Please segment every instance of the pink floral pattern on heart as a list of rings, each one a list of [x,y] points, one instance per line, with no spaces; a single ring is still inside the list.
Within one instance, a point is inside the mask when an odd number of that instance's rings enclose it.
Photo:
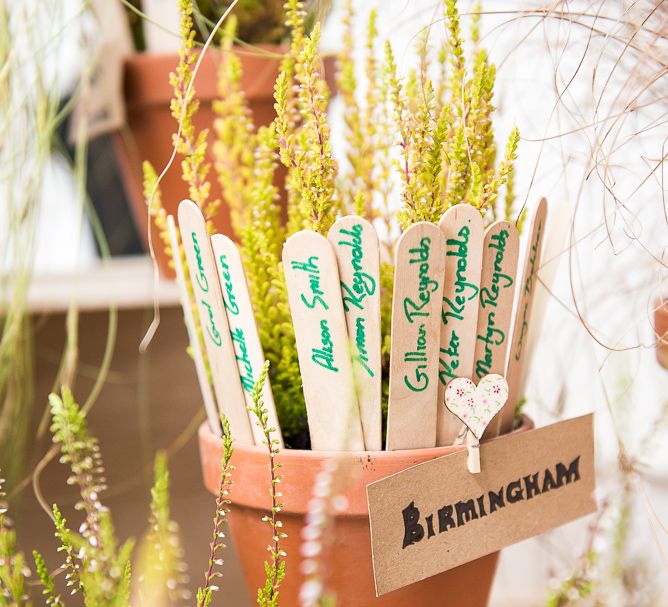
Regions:
[[[501,409],[508,399],[508,386],[505,378],[497,374],[490,374],[481,379],[477,387],[469,378],[456,378],[449,383],[445,391],[445,406],[466,425],[476,438],[480,439],[490,422]]]

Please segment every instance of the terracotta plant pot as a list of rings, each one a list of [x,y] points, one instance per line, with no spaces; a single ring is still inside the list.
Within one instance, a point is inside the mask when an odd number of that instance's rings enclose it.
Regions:
[[[173,93],[169,81],[169,73],[174,71],[178,63],[178,55],[141,53],[126,59],[124,70],[124,90],[127,118],[127,127],[115,134],[114,143],[127,195],[130,200],[136,224],[147,245],[148,219],[142,184],[142,162],[148,159],[159,173],[167,163],[172,153],[172,135],[177,131],[177,124],[170,112],[170,102]],[[256,126],[268,125],[275,117],[273,93],[282,55],[286,49],[280,46],[262,45],[255,53],[244,49],[238,52],[243,71],[241,86],[247,97]],[[194,122],[197,129],[209,128],[211,133],[215,116],[212,108],[212,101],[217,98],[217,71],[222,57],[220,52],[209,51],[203,61],[195,81],[196,97],[201,103]],[[162,202],[167,211],[175,215],[178,203],[187,195],[188,189],[181,176],[180,161],[178,157],[161,182]],[[163,275],[174,277],[155,230],[151,225],[158,262]],[[218,231],[231,235],[229,211],[223,203],[215,223]],[[334,57],[324,57],[323,62],[327,81],[333,91]],[[212,167],[210,175],[211,199],[222,198],[222,193]],[[213,163],[211,150],[213,138],[209,138],[208,161]],[[282,182],[283,172],[278,170],[276,182]]]
[[[659,364],[668,370],[668,299],[660,298],[655,303],[655,323],[654,327],[656,336],[656,354]]]
[[[283,479],[280,486],[284,508],[280,516],[287,539],[283,540],[283,548],[287,554],[285,579],[280,590],[280,604],[292,607],[299,605],[298,594],[303,580],[300,564],[301,531],[316,476],[325,460],[334,457],[340,458],[337,474],[343,474],[346,480],[344,493],[347,503],[347,511],[336,516],[333,533],[333,545],[324,558],[329,587],[337,593],[337,607],[426,607],[447,605],[451,607],[483,607],[487,604],[498,560],[498,552],[381,597],[375,597],[371,552],[369,523],[365,488],[367,484],[412,466],[463,448],[450,446],[436,448],[399,451],[333,453],[286,449],[279,454]],[[270,511],[268,461],[266,448],[236,444],[232,462],[234,466],[229,522],[251,597],[255,596],[258,588],[264,585],[265,576],[263,564],[268,557],[266,547],[270,540],[270,527],[260,519]],[[198,431],[205,487],[215,495],[219,486],[222,443],[204,423]],[[534,425],[526,417],[519,431],[530,429]]]

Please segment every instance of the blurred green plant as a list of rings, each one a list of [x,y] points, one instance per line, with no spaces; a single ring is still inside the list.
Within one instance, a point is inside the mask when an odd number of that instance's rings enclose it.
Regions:
[[[28,293],[33,277],[38,221],[43,209],[45,180],[53,154],[61,150],[56,128],[70,115],[76,103],[84,101],[91,80],[92,61],[85,61],[81,68],[80,81],[68,101],[62,103],[58,69],[53,71],[50,59],[59,53],[70,32],[63,24],[65,19],[62,3],[57,0],[46,0],[38,5],[28,3],[0,3],[0,130],[2,142],[0,147],[0,194],[3,200],[3,222],[0,232],[3,243],[0,265],[2,272],[0,286],[0,460],[4,465],[11,496],[26,484],[19,481],[23,470],[28,435],[33,412],[33,325],[28,309]],[[71,169],[74,177],[79,205],[77,219],[83,221],[85,208],[91,211],[89,218],[103,255],[108,257],[108,249],[96,218],[86,198],[87,150],[87,122],[85,112],[80,111],[75,132],[75,154]],[[67,311],[66,334],[55,384],[74,382],[77,365],[78,313],[74,302]],[[110,328],[105,355],[96,384],[86,404],[94,402],[105,374],[113,347],[115,314],[110,310]],[[91,7],[84,1],[76,17],[85,16]],[[39,432],[45,432],[48,413],[45,409]],[[73,235],[79,229],[75,219],[72,225]],[[88,40],[83,35],[82,48],[87,49]]]
[[[0,479],[0,606],[7,607],[29,605],[27,591],[27,581],[30,575],[30,571],[27,566],[25,558],[22,552],[18,550],[15,532],[12,527],[12,523],[8,516],[8,508],[3,490],[4,479]]]
[[[66,483],[78,487],[79,497],[74,508],[83,515],[83,520],[74,532],[56,504],[52,508],[55,533],[64,560],[57,572],[64,573],[64,585],[68,595],[79,594],[85,607],[125,607],[129,604],[151,607],[175,607],[188,598],[186,568],[181,547],[178,527],[170,516],[169,495],[170,480],[165,453],[158,453],[156,457],[148,528],[137,555],[136,574],[132,575],[131,560],[135,542],[131,539],[121,543],[116,535],[109,510],[102,502],[101,495],[106,489],[103,464],[97,439],[89,434],[85,413],[75,401],[69,388],[63,387],[61,395],[51,394],[49,399],[52,418],[51,433],[60,453],[60,461],[71,471]],[[31,573],[22,552],[17,548],[16,535],[11,526],[0,480],[0,607],[31,607],[28,584]],[[213,537],[209,562],[204,584],[197,592],[197,607],[208,607],[216,587],[213,581],[222,574],[218,570],[222,564],[223,528],[228,509],[232,467],[230,463],[233,447],[227,422],[224,418],[222,424],[225,431],[220,487],[213,519]],[[41,553],[33,551],[35,569],[47,606],[66,607],[57,586],[58,578],[51,574]]]
[[[149,528],[140,546],[138,558],[138,581],[134,592],[136,596],[133,602],[140,605],[154,605],[158,606],[179,605],[191,596],[187,588],[188,576],[177,523],[171,519],[170,506],[170,481],[166,454],[159,451],[155,458],[154,471],[154,481],[151,493]]]
[[[239,0],[234,10],[234,15],[238,23],[236,42],[246,45],[263,44],[283,44],[290,35],[283,18],[283,0]],[[194,42],[202,43],[207,39],[214,25],[231,4],[229,0],[194,0],[192,3],[194,20],[197,28]],[[140,51],[145,50],[145,37],[143,27],[145,15],[142,9],[142,0],[121,0],[126,7],[129,24],[136,49]],[[306,3],[306,20],[309,30],[315,22],[323,20],[331,10],[331,0],[312,0]]]

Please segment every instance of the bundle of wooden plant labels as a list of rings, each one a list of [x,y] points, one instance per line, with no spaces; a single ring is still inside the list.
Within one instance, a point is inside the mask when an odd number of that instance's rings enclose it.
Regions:
[[[516,225],[506,220],[495,221],[484,230],[482,214],[472,205],[458,204],[448,209],[437,224],[417,221],[399,237],[394,254],[394,287],[392,296],[389,389],[386,438],[383,443],[381,343],[380,248],[377,232],[369,221],[350,214],[332,224],[327,236],[305,229],[290,235],[283,245],[282,260],[298,355],[312,448],[327,451],[425,448],[461,442],[465,434],[470,448],[483,436],[492,436],[512,430],[527,354],[527,339],[544,236],[547,204],[543,198],[535,209],[528,226],[521,265],[519,261],[520,240]],[[196,366],[212,428],[218,428],[219,410],[228,418],[234,440],[245,444],[262,443],[261,429],[249,410],[254,384],[265,362],[241,257],[234,242],[227,235],[208,235],[205,219],[196,203],[184,199],[178,210],[180,234],[210,370],[212,391],[190,308],[177,233],[172,216],[169,220],[175,266],[184,297],[184,309]],[[264,400],[275,439],[283,443],[270,383],[263,387]]]
[[[455,0],[444,0],[445,37],[430,39],[428,27],[417,48],[419,66],[401,75],[390,41],[380,42],[374,10],[370,11],[363,48],[356,48],[353,2],[347,2],[336,83],[344,111],[345,156],[335,159],[328,116],[329,88],[321,73],[319,24],[308,30],[302,1],[286,0],[285,8],[290,40],[275,86],[275,119],[268,125],[257,125],[241,86],[242,67],[231,46],[236,34],[232,18],[224,28],[214,131],[198,130],[193,120],[198,108],[195,83],[192,14],[185,10],[181,24],[184,40],[179,66],[172,78],[175,93],[172,108],[179,127],[175,140],[190,198],[180,205],[178,225],[162,206],[159,179],[150,166],[145,167],[148,208],[177,272],[191,347],[212,432],[220,434],[219,412],[225,413],[236,441],[248,444],[263,442],[263,433],[249,407],[266,358],[271,367],[261,396],[278,444],[298,449],[351,450],[413,449],[476,440],[511,430],[521,392],[529,325],[544,232],[546,203],[541,201],[526,222],[527,210],[514,203],[514,166],[520,132],[515,128],[508,134],[503,154],[498,153],[493,126],[495,68],[480,43],[480,12],[471,17],[471,54],[468,58]],[[211,234],[219,210],[230,212],[230,234]],[[225,200],[211,200],[211,168],[224,189]],[[519,232],[523,225],[527,250],[519,264]],[[208,139],[214,134],[212,163],[208,163]],[[364,73],[364,86],[358,91],[357,73]]]
[[[248,529],[258,508],[287,552],[299,552],[301,528],[324,502],[314,498],[306,515],[300,498],[330,492],[336,479],[350,507],[336,513],[338,558],[326,560],[342,604],[371,604],[370,560],[378,596],[476,560],[471,569],[446,575],[383,604],[435,604],[461,580],[477,579],[479,597],[470,601],[450,593],[453,604],[486,605],[499,549],[593,511],[595,487],[592,416],[536,428],[519,414],[540,310],[533,310],[546,230],[547,201],[528,208],[516,201],[514,168],[520,136],[517,127],[508,132],[503,152],[497,148],[493,120],[496,71],[481,43],[479,4],[470,17],[470,46],[464,39],[456,0],[443,0],[443,19],[435,19],[418,37],[416,66],[401,74],[390,40],[380,41],[374,10],[369,11],[365,39],[356,36],[354,2],[347,0],[336,84],[344,123],[338,125],[346,145],[337,155],[328,118],[330,89],[321,72],[320,26],[305,23],[303,2],[285,0],[286,26],[291,35],[274,88],[276,116],[270,124],[258,124],[241,87],[242,67],[233,50],[234,19],[225,22],[213,131],[199,130],[193,120],[197,108],[192,12],[184,11],[181,28],[185,40],[175,75],[172,109],[178,124],[175,145],[190,198],[179,203],[178,222],[162,207],[158,174],[146,167],[147,208],[174,263],[193,355],[209,423],[199,433],[205,483],[214,494],[219,490],[220,460],[231,457],[231,441],[222,439],[221,414],[236,446],[237,490],[232,501],[230,523],[241,547],[247,546],[246,575],[259,569]],[[282,460],[286,493],[284,532],[277,532],[276,459]],[[219,210],[229,213],[231,230],[215,235],[214,221]],[[322,573],[306,557],[300,570],[311,583]],[[224,201],[211,196],[211,172],[222,186]],[[281,589],[290,604],[297,604],[296,590]],[[273,492],[257,494],[264,478]],[[359,516],[368,513],[369,528],[359,525]],[[265,476],[267,446],[270,476]],[[279,559],[278,544],[269,550]],[[311,457],[303,449],[321,451]]]

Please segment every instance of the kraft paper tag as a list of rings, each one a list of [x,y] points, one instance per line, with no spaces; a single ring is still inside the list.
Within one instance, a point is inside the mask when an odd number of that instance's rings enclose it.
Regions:
[[[595,487],[593,415],[589,414],[533,430],[505,435],[480,444],[485,465],[481,473],[472,476],[467,469],[465,450],[417,465],[367,486],[367,491],[376,592],[379,596],[443,572],[544,532],[595,511],[596,505],[593,495]]]

